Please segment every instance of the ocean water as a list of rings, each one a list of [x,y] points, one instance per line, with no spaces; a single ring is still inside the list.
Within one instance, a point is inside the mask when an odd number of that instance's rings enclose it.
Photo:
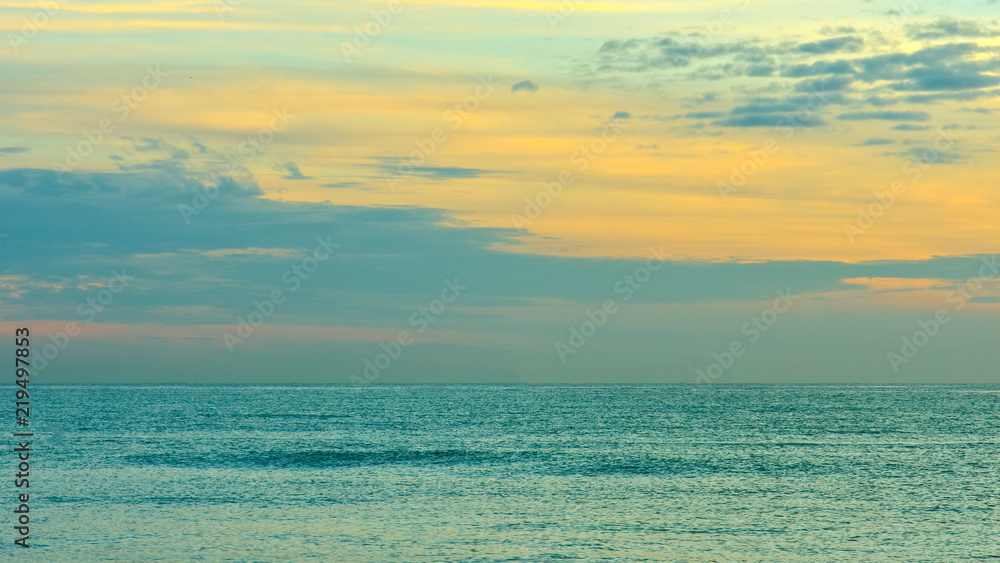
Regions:
[[[13,479],[3,478],[3,558],[21,561],[333,561],[337,562],[944,561],[1000,560],[1000,387],[996,386],[662,386],[100,386],[34,387],[32,398],[31,549],[12,545]]]

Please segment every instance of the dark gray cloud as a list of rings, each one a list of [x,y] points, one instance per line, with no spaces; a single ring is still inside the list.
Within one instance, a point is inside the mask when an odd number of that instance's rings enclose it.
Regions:
[[[941,101],[953,101],[957,100],[962,101],[972,100],[982,98],[989,98],[1000,97],[1000,89],[992,90],[977,90],[954,92],[941,92],[930,94],[914,94],[908,95],[902,99],[909,103],[935,103]]]
[[[158,152],[163,153],[171,160],[185,160],[190,157],[188,151],[177,145],[166,141],[162,138],[145,137],[140,139],[137,139],[123,135],[122,139],[130,141],[132,150],[142,153]]]
[[[752,66],[747,69],[746,74],[747,76],[764,77],[775,75],[776,69],[771,66],[762,65],[764,66]]]
[[[873,112],[848,112],[838,115],[835,119],[842,120],[878,120],[901,121],[925,121],[930,119],[930,113],[919,111],[875,111]]]
[[[795,86],[795,90],[801,92],[833,92],[847,89],[854,80],[846,76],[832,76],[825,78],[805,80],[800,82]]]
[[[815,127],[827,124],[818,113],[827,105],[845,103],[847,100],[837,93],[827,93],[817,90],[808,95],[800,94],[783,98],[775,97],[762,97],[750,98],[742,105],[733,107],[726,118],[711,122],[711,125],[722,127]]]
[[[683,116],[687,118],[698,119],[710,119],[719,118],[727,115],[723,112],[703,111],[701,112],[692,112],[688,113]]]
[[[860,50],[864,45],[864,40],[860,37],[848,35],[819,41],[801,44],[797,47],[799,51],[812,54],[826,54],[839,51],[855,52]]]
[[[866,103],[877,108],[901,103],[924,104],[994,97],[1000,94],[1000,48],[966,41],[932,45],[910,52],[892,52],[876,55],[864,54],[867,41],[858,32],[806,43],[749,39],[728,42],[718,38],[708,41],[701,37],[673,33],[650,38],[605,41],[596,52],[591,68],[598,73],[635,73],[673,71],[678,80],[719,80],[741,76],[769,79],[768,85],[755,91],[782,92],[827,92],[823,105],[840,104],[857,106]],[[737,102],[730,119],[722,119],[715,124],[735,127],[740,123],[759,123],[761,119],[735,119],[742,113],[782,113],[795,110],[779,107],[752,111]],[[924,33],[945,33],[953,29],[961,32],[956,37],[975,35],[985,29],[943,20],[924,28]],[[875,48],[895,47],[875,33],[870,36]],[[830,117],[821,109],[806,123],[815,125]],[[718,99],[688,100],[687,108]],[[807,79],[795,83],[772,79],[776,74],[784,79]],[[855,92],[866,92],[864,101],[852,97]],[[836,59],[826,59],[830,54],[836,54]]]
[[[741,66],[741,73],[746,72],[747,66],[762,68],[768,65],[759,63],[769,60],[770,54],[755,41],[742,41],[729,43],[677,35],[643,39],[613,40],[605,41],[597,51],[596,68],[597,72],[642,72],[667,69],[681,69],[691,67],[697,62],[731,55],[737,60],[753,64]]]
[[[296,163],[290,161],[280,165],[279,169],[283,169],[289,173],[281,178],[289,180],[307,180],[312,178],[312,177],[304,175]]]
[[[886,98],[879,96],[871,96],[864,101],[869,105],[877,107],[882,107],[899,104],[900,100],[897,98]]]
[[[995,57],[982,58],[976,56],[984,53],[993,54],[996,50],[992,47],[981,47],[973,43],[966,42],[932,46],[910,53],[896,53],[858,59],[854,62],[860,69],[855,77],[869,82],[890,81],[889,89],[899,91],[915,90],[926,91],[976,89],[1000,84],[1000,79],[990,74],[1000,68],[1000,61]]]
[[[946,66],[914,68],[906,73],[907,79],[896,83],[892,85],[892,89],[906,91],[912,90],[921,91],[964,90],[985,88],[1000,84],[1000,76],[984,74],[981,69],[981,65],[954,65],[950,67]]]
[[[408,159],[403,157],[369,157],[375,164],[363,166],[373,166],[385,174],[398,178],[402,178],[410,176],[430,178],[436,180],[468,179],[490,174],[500,174],[508,173],[504,171],[452,166],[419,166],[410,164]]]
[[[890,129],[901,131],[925,131],[933,128],[930,126],[921,126],[909,124],[898,124]]]
[[[884,145],[891,144],[894,142],[888,139],[878,138],[872,138],[864,141],[856,146],[867,146]]]
[[[514,84],[511,88],[511,92],[524,91],[534,93],[539,89],[539,86],[534,82],[530,80],[525,80]]]
[[[626,111],[617,111],[612,115],[612,119],[629,119],[631,116],[630,112]]]
[[[684,99],[691,105],[699,105],[713,102],[718,101],[719,97],[718,93],[714,92],[706,92],[697,96],[686,98]]]
[[[606,53],[613,52],[620,52],[632,50],[640,45],[640,41],[633,39],[624,41],[616,40],[609,40],[604,42],[598,50],[598,52]]]
[[[960,20],[952,18],[943,17],[931,23],[909,25],[907,29],[907,35],[912,39],[942,39],[958,37],[996,37],[1000,32],[994,27],[989,27],[982,22],[971,20]]]
[[[783,126],[800,127],[817,127],[825,124],[825,121],[816,116],[807,116],[801,117],[794,114],[762,113],[754,113],[756,114],[738,115],[732,115],[722,120],[713,121],[712,125],[723,127],[779,127]]]
[[[729,112],[733,115],[761,113],[792,112],[800,109],[800,106],[794,103],[786,101],[777,101],[777,99],[763,100],[754,101],[745,105],[735,107]]]
[[[847,60],[838,60],[836,61],[817,61],[810,64],[800,64],[789,66],[782,71],[781,75],[787,77],[806,77],[830,74],[853,74],[856,70]]]
[[[432,167],[420,166],[415,168],[414,174],[420,176],[425,176],[441,180],[475,178],[487,174],[502,173],[501,171],[489,170],[474,168],[466,168],[454,166],[438,167]]]
[[[964,162],[964,157],[952,151],[940,151],[931,147],[914,147],[904,151],[898,152],[891,152],[883,153],[889,156],[898,156],[915,162],[919,162],[929,164],[952,164]]]
[[[729,113],[733,114],[760,113],[773,113],[814,111],[825,106],[848,103],[848,99],[837,93],[827,93],[816,89],[808,94],[798,94],[785,97],[754,97],[747,99],[744,105],[735,106]]]
[[[19,146],[14,147],[0,147],[0,155],[5,154],[14,154],[28,152],[30,149],[27,147]]]

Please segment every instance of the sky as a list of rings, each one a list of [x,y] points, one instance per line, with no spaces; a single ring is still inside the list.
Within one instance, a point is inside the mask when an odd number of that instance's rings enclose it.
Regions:
[[[1,0],[0,15],[0,329],[0,353],[12,356],[14,329],[30,327],[37,383],[698,383],[995,383],[1000,363],[1000,283],[997,144],[1000,139],[1000,4],[996,0],[795,2],[783,0],[597,2],[504,0],[266,2],[257,0],[114,2]]]

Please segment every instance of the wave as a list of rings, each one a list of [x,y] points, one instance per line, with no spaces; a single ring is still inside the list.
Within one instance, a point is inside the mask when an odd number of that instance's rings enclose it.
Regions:
[[[122,456],[125,463],[134,465],[203,468],[286,469],[329,469],[386,466],[430,467],[435,466],[464,466],[510,468],[523,472],[563,476],[693,476],[709,474],[750,474],[754,475],[821,474],[839,473],[844,469],[835,465],[811,463],[805,460],[726,458],[700,458],[636,456],[610,458],[602,456],[571,454],[552,450],[494,451],[458,449],[399,449],[377,450],[321,449],[300,451],[219,452],[210,454],[150,453]]]
[[[189,454],[167,453],[134,454],[122,457],[128,463],[142,465],[185,467],[285,468],[338,468],[392,465],[413,465],[417,466],[434,465],[503,465],[528,457],[522,452],[496,452],[456,449],[424,450],[398,449],[394,450],[344,450],[266,451],[239,453]]]

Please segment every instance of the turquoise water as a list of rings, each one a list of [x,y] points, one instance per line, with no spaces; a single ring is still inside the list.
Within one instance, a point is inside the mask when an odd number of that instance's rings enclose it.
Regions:
[[[711,386],[378,386],[370,387],[110,386],[34,387],[32,398],[32,549],[13,548],[10,519],[15,492],[12,479],[4,479],[4,544],[0,556],[27,561],[487,561],[974,561],[1000,558],[1000,386]]]

